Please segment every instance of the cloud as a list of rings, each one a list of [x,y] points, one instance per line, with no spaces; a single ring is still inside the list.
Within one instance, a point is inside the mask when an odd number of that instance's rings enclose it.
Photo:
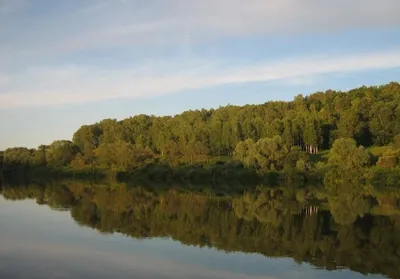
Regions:
[[[11,108],[35,106],[47,106],[82,103],[121,98],[130,98],[134,99],[153,98],[161,95],[170,94],[185,90],[202,89],[222,85],[255,82],[265,82],[278,80],[292,82],[309,81],[323,74],[356,72],[400,67],[400,50],[393,50],[389,51],[340,55],[332,56],[317,56],[298,58],[289,58],[277,61],[268,61],[247,65],[231,63],[229,65],[205,60],[195,60],[191,63],[185,60],[180,62],[167,60],[152,63],[131,69],[121,69],[113,70],[101,68],[81,66],[35,67],[16,75],[7,77],[8,82],[11,86],[0,88],[0,108]]]
[[[266,61],[250,65],[235,61],[226,66],[222,60],[198,59],[190,54],[193,46],[203,45],[211,46],[214,39],[233,38],[239,40],[248,35],[267,36],[273,34],[283,35],[303,33],[326,33],[346,30],[378,28],[400,28],[400,18],[397,12],[400,8],[399,0],[344,0],[330,1],[308,0],[247,0],[206,0],[198,1],[176,0],[151,0],[147,1],[133,0],[116,1],[112,0],[79,0],[61,1],[45,0],[36,2],[29,0],[0,0],[0,32],[1,42],[0,47],[0,108],[9,108],[35,106],[46,106],[81,103],[118,98],[148,98],[193,89],[205,88],[219,85],[260,81],[284,80],[293,84],[313,82],[315,76],[323,73],[358,71],[383,68],[398,67],[398,51],[340,56],[324,56],[286,59],[282,61]],[[142,57],[150,62],[138,66],[128,62],[123,67],[94,66],[84,62],[80,65],[73,63],[83,57],[87,59],[108,56],[115,62],[121,48],[129,49],[127,59],[135,54],[138,46],[149,46],[162,56],[174,49],[180,58],[176,60],[155,61],[154,57]],[[14,13],[25,8],[27,13]]]
[[[305,0],[301,1],[295,0],[251,0],[244,3],[240,0],[222,0],[216,1],[210,0],[200,1],[195,4],[193,2],[176,0],[170,9],[176,11],[174,15],[186,19],[194,25],[201,28],[232,34],[246,34],[256,32],[270,33],[274,32],[287,32],[334,31],[345,28],[361,28],[391,26],[396,26],[400,25],[400,20],[393,9],[400,9],[400,1],[392,0],[377,1],[371,0],[358,0],[348,1],[342,0],[334,1]]]
[[[0,34],[4,32],[0,54],[0,62],[16,63],[14,57],[19,57],[23,61],[35,59],[90,49],[106,48],[118,46],[151,45],[178,45],[191,33],[191,42],[196,43],[232,36],[244,36],[256,34],[274,34],[313,33],[317,32],[324,33],[345,30],[380,28],[398,28],[400,24],[398,13],[400,9],[400,1],[396,0],[343,0],[331,1],[309,0],[249,0],[244,3],[242,0],[207,0],[197,1],[175,0],[166,1],[162,0],[136,1],[132,0],[118,1],[109,0],[97,1],[70,0],[70,5],[59,7],[61,2],[45,0],[41,2],[43,6],[37,5],[37,16],[25,18],[15,17],[0,21]],[[0,0],[0,10],[7,11],[14,10],[26,4],[28,0]],[[27,28],[21,26],[20,22],[26,22]]]
[[[400,8],[400,3],[396,0],[355,0],[351,1],[341,0],[333,1],[305,0],[301,1],[295,0],[249,0],[244,4],[242,0],[209,0],[197,1],[171,0],[167,2],[161,0],[143,1],[105,1],[99,4],[81,9],[80,14],[86,16],[100,13],[105,21],[105,26],[112,26],[117,33],[126,24],[150,24],[154,22],[169,22],[174,24],[175,31],[192,29],[201,33],[210,33],[215,35],[228,34],[247,34],[257,32],[267,33],[324,31],[334,31],[345,28],[396,27],[400,25],[400,20],[396,13]],[[170,28],[161,25],[156,29],[163,30]],[[103,15],[107,12],[107,16]]]

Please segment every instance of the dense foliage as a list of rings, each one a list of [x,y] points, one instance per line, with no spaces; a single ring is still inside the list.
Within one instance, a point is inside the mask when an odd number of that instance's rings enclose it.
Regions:
[[[396,145],[396,136],[400,134],[400,84],[394,82],[383,86],[363,87],[345,92],[332,91],[320,92],[305,96],[299,95],[289,102],[273,101],[258,105],[232,106],[221,107],[217,109],[188,111],[175,116],[160,117],[145,115],[139,115],[122,120],[107,119],[95,124],[82,126],[73,136],[72,141],[61,140],[33,149],[19,147],[4,150],[4,168],[9,170],[38,168],[42,167],[57,169],[67,166],[74,169],[85,168],[104,168],[124,172],[129,172],[137,168],[150,165],[161,164],[176,167],[180,165],[215,165],[234,160],[239,161],[244,167],[264,171],[279,171],[293,169],[304,171],[321,168],[326,160],[313,156],[332,148],[333,154],[328,163],[335,165],[339,164],[348,169],[373,165],[377,162],[379,167],[395,167],[399,165],[399,152],[400,146]],[[370,156],[360,144],[366,148],[373,146],[389,146],[386,154],[378,154],[377,158]]]

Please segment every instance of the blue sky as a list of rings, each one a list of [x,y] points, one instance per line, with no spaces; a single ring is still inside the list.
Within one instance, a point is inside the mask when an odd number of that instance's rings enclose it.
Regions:
[[[56,139],[71,139],[73,134],[81,125],[95,122],[105,118],[123,118],[141,113],[160,115],[175,114],[190,109],[217,107],[228,104],[262,103],[269,100],[289,100],[299,93],[305,94],[327,89],[345,90],[363,85],[374,85],[400,80],[400,2],[396,0],[355,0],[351,1],[291,0],[200,0],[73,0],[65,1],[43,0],[0,0],[0,149],[15,146],[35,147],[42,143],[49,143]]]

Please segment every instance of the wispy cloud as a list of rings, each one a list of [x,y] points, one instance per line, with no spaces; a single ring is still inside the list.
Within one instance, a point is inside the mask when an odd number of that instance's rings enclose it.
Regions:
[[[12,84],[12,87],[0,87],[0,108],[9,108],[33,106],[47,106],[90,102],[118,98],[150,98],[166,94],[170,94],[184,90],[205,88],[215,86],[229,84],[255,82],[265,82],[279,80],[288,81],[311,80],[320,74],[339,73],[384,69],[400,67],[400,49],[391,51],[351,54],[332,56],[317,56],[262,62],[245,66],[228,66],[211,61],[197,60],[193,63],[174,61],[165,61],[142,66],[137,68],[111,71],[106,69],[81,66],[70,66],[31,68],[20,74],[7,77],[7,84]]]
[[[148,98],[189,89],[195,89],[227,84],[261,81],[284,80],[296,83],[310,81],[317,75],[327,73],[357,71],[396,67],[400,66],[400,51],[378,52],[343,56],[297,57],[280,61],[266,61],[255,64],[232,63],[224,66],[224,60],[194,59],[190,53],[190,46],[207,42],[212,44],[213,39],[233,37],[239,40],[242,36],[258,35],[329,32],[353,29],[362,29],[386,27],[400,28],[400,0],[345,0],[329,1],[307,0],[248,0],[208,0],[196,1],[174,0],[152,0],[148,1],[132,0],[116,1],[112,0],[92,1],[71,0],[67,1],[0,0],[0,13],[9,15],[0,17],[0,108],[9,108],[33,106],[47,106],[88,102],[118,98]],[[172,45],[180,58],[157,62],[148,57],[149,63],[135,65],[127,63],[121,67],[95,66],[83,63],[79,64],[72,61],[80,61],[80,55],[95,56],[96,51],[101,50],[112,58],[119,54],[117,48],[129,46],[131,56],[138,44],[156,47],[163,51]],[[29,7],[27,13],[11,13]]]
[[[241,0],[211,0],[193,1],[175,0],[165,1],[161,0],[141,1],[137,0],[115,1],[111,0],[97,1],[70,0],[67,8],[54,8],[61,2],[50,0],[43,0],[37,8],[36,16],[27,20],[26,28],[21,29],[19,17],[8,17],[5,22],[0,19],[0,30],[7,26],[7,32],[3,32],[0,54],[0,62],[16,63],[14,57],[20,57],[24,62],[59,54],[89,49],[148,44],[155,45],[177,45],[190,33],[192,42],[200,42],[228,36],[244,36],[256,34],[264,34],[323,33],[350,29],[377,28],[383,27],[396,28],[400,27],[400,18],[397,13],[400,9],[400,0],[351,0],[324,1],[312,0],[250,0],[245,3]],[[29,0],[0,0],[0,11],[11,11],[25,5]]]

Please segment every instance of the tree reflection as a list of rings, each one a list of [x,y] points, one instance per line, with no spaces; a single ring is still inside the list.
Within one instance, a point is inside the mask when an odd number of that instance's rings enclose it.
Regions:
[[[290,257],[300,263],[306,262],[320,268],[330,269],[347,268],[362,273],[382,274],[391,278],[400,278],[400,222],[398,194],[391,192],[379,192],[363,187],[366,191],[344,191],[345,187],[335,187],[336,191],[331,191],[329,185],[315,189],[305,189],[297,190],[286,187],[265,188],[260,186],[256,192],[247,192],[239,196],[222,197],[179,191],[171,188],[162,192],[154,192],[142,187],[128,187],[124,185],[91,185],[78,181],[63,181],[59,183],[18,185],[4,185],[2,195],[8,199],[35,199],[40,204],[46,204],[55,209],[69,208],[72,216],[78,224],[91,227],[103,233],[119,232],[135,238],[168,237],[187,245],[208,246],[230,252],[237,251],[262,254],[269,257]]]

